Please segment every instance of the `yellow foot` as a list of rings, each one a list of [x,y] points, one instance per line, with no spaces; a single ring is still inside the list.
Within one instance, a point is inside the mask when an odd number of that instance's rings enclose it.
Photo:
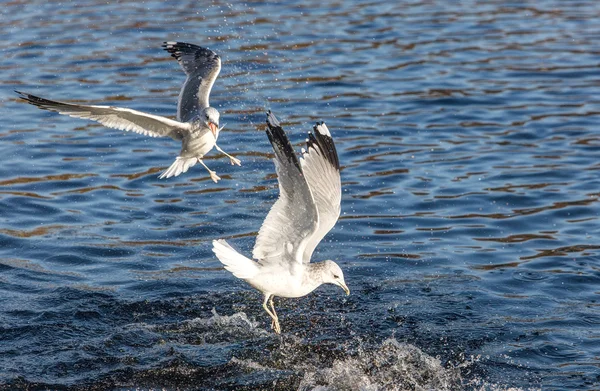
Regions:
[[[281,332],[280,323],[279,325],[278,319],[272,319],[272,324],[271,326],[275,333],[280,334]]]
[[[230,157],[231,166],[232,165],[236,165],[241,166],[241,161],[239,159],[232,157]]]
[[[209,171],[211,179],[216,183],[221,179],[216,173],[216,172],[213,171]]]

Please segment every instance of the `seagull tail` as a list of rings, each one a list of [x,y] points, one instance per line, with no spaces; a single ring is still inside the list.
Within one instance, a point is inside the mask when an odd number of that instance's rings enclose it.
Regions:
[[[177,157],[170,167],[162,173],[159,177],[159,179],[168,178],[180,175],[181,173],[185,173],[191,167],[195,165],[198,160],[196,157],[191,158],[187,158]]]
[[[225,240],[221,239],[213,241],[213,251],[219,260],[225,265],[225,269],[229,271],[238,278],[243,279],[249,279],[255,276],[258,272],[257,263],[244,256],[231,247]]]

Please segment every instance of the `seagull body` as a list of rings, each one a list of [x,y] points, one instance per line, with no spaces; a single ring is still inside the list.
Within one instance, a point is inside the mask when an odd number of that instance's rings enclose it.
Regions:
[[[264,294],[263,308],[272,317],[272,328],[279,334],[281,330],[273,302],[273,296],[292,298],[305,296],[324,283],[339,285],[349,295],[342,271],[336,263],[330,260],[310,264],[311,256],[317,245],[335,224],[340,214],[341,186],[339,161],[333,140],[327,126],[321,122],[314,126],[314,133],[309,133],[306,150],[302,149],[302,157],[298,159],[284,131],[270,110],[267,114],[267,134],[275,152],[274,161],[279,182],[280,196],[269,212],[259,231],[253,251],[254,261],[239,253],[224,240],[213,240],[213,250],[226,269]]]
[[[40,108],[77,118],[94,120],[108,127],[126,131],[131,131],[151,137],[169,137],[182,143],[182,149],[175,161],[159,178],[167,178],[180,175],[199,162],[207,169],[212,180],[216,183],[220,178],[203,163],[202,157],[214,147],[231,159],[231,164],[240,165],[240,161],[225,152],[216,144],[220,130],[219,125],[220,113],[214,108],[209,106],[209,94],[221,68],[221,62],[219,56],[211,50],[191,44],[179,42],[165,42],[163,48],[176,58],[187,76],[179,95],[178,103],[177,120],[145,113],[131,109],[109,106],[81,105],[55,101],[16,91],[24,100]]]

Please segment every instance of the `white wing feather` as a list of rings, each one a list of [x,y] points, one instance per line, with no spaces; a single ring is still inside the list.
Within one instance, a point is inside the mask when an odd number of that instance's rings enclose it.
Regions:
[[[184,123],[159,116],[153,115],[130,109],[109,106],[81,105],[50,100],[33,95],[20,92],[17,91],[25,101],[42,109],[51,111],[77,118],[93,120],[102,124],[107,127],[125,131],[130,131],[152,137],[158,137],[167,136],[177,140],[181,140],[185,134],[189,133],[191,128],[191,124]]]
[[[305,246],[308,240],[314,233],[318,226],[318,213],[312,195],[292,147],[285,133],[274,116],[270,113],[267,123],[269,128],[267,132],[275,153],[275,164],[278,177],[280,195],[268,214],[259,231],[253,251],[253,257],[263,264],[272,263],[284,263],[301,264]]]
[[[209,106],[209,96],[212,88],[221,70],[221,62],[220,58],[216,53],[209,49],[192,44],[181,42],[165,42],[163,48],[169,52],[178,62],[187,76],[179,95],[178,104],[178,120],[186,122],[191,120],[197,116],[200,110]]]
[[[314,126],[314,136],[311,134],[307,144],[307,150],[303,152],[300,161],[304,175],[312,193],[318,213],[318,226],[307,242],[303,256],[303,262],[309,263],[315,248],[336,223],[339,217],[341,209],[341,182],[338,156],[330,133],[325,124],[321,123]]]

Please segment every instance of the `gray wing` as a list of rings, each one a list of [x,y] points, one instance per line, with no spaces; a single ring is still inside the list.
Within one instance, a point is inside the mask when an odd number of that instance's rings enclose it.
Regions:
[[[317,210],[310,190],[302,172],[301,166],[285,133],[270,110],[267,115],[267,134],[275,152],[275,164],[278,177],[280,196],[269,212],[259,231],[253,251],[253,257],[263,264],[270,263],[283,263],[293,267],[295,263],[302,264],[302,257],[307,241],[314,233],[318,224]]]
[[[221,62],[220,58],[216,53],[209,49],[200,47],[192,44],[180,42],[165,42],[162,47],[170,53],[178,62],[186,74],[187,78],[180,92],[178,103],[178,107],[177,120],[184,122],[189,121],[196,117],[201,109],[209,107],[209,96],[213,85],[221,69]]]
[[[341,184],[339,160],[333,139],[326,125],[322,122],[316,124],[313,129],[315,134],[310,133],[306,148],[300,161],[303,172],[313,195],[318,213],[318,227],[310,238],[304,250],[303,261],[308,264],[316,247],[327,233],[333,228],[339,218],[341,207]]]
[[[42,109],[51,111],[77,118],[88,119],[98,122],[108,127],[126,131],[131,131],[151,137],[156,137],[167,136],[177,140],[181,140],[185,134],[190,133],[191,125],[187,123],[183,123],[159,116],[149,114],[130,109],[108,106],[80,105],[50,100],[26,93],[15,91],[27,102]]]

